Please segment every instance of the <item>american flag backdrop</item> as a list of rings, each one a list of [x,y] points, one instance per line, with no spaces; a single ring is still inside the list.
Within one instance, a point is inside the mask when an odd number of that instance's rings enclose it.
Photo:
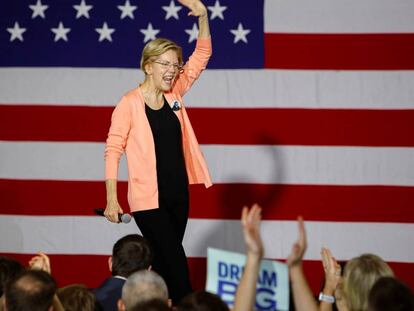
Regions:
[[[184,243],[196,289],[204,286],[207,246],[240,252],[244,251],[239,219],[242,205],[258,202],[264,207],[262,231],[268,258],[285,260],[297,235],[296,216],[302,214],[307,222],[309,245],[304,266],[314,292],[319,290],[323,274],[319,253],[322,246],[329,247],[338,260],[346,260],[366,252],[378,254],[388,262],[399,277],[414,288],[414,2],[410,0],[251,0],[204,0],[208,7],[213,43],[213,56],[206,70],[184,99],[189,115],[206,158],[215,185],[207,190],[202,186],[191,186],[191,212]],[[186,58],[194,48],[197,35],[197,19],[187,16],[187,10],[174,0],[2,0],[0,8],[0,252],[25,261],[40,250],[51,256],[53,274],[61,285],[80,282],[94,288],[108,275],[107,258],[115,241],[124,234],[137,232],[136,224],[112,224],[92,213],[93,208],[105,208],[104,163],[104,145],[113,108],[122,95],[144,79],[139,69],[140,51],[146,42],[157,37],[171,38],[181,45]],[[126,212],[126,166],[122,160],[119,180],[119,199]]]

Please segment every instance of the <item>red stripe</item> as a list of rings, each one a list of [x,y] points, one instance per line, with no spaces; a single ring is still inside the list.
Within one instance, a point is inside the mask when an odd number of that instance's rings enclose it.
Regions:
[[[191,108],[188,112],[200,143],[205,144],[243,144],[290,145],[361,146],[414,146],[414,110],[375,110],[329,109],[254,109]],[[0,140],[19,141],[75,141],[104,142],[109,128],[113,107],[80,107],[58,106],[26,106],[0,105]]]
[[[89,107],[67,106],[53,106],[7,105],[0,105],[0,140],[9,140],[48,141],[83,141],[100,142],[105,141],[109,126],[113,107]]]
[[[284,145],[367,146],[414,146],[414,110],[362,110],[340,109],[336,110],[330,109],[191,109],[189,115],[200,142],[204,144],[251,144]]]
[[[300,34],[278,33],[266,33],[264,38],[265,44],[265,68],[296,69],[321,69],[354,70],[403,70],[414,69],[414,33],[398,34]]]
[[[50,255],[52,270],[52,274],[58,282],[59,288],[69,284],[80,283],[84,284],[91,288],[97,287],[105,278],[110,276],[107,261],[108,256],[88,255]],[[320,291],[323,280],[323,270],[320,261],[304,261],[304,269],[309,283],[315,295]],[[194,289],[202,289],[205,287],[206,273],[206,258],[189,258],[191,278]],[[389,264],[394,271],[396,276],[402,280],[412,288],[414,289],[414,264],[410,263],[396,263],[390,262]],[[33,255],[23,254],[1,254],[15,258],[26,265]]]
[[[290,185],[232,184],[218,184],[206,190],[202,185],[191,186],[190,200],[190,217],[208,219],[240,219],[242,205],[249,205],[257,201],[264,207],[263,216],[265,220],[295,220],[298,215],[302,215],[306,220],[325,221],[353,221],[414,223],[414,187],[378,186],[340,186]],[[0,214],[35,215],[93,215],[92,209],[105,207],[105,187],[103,182],[52,181],[28,180],[0,180]],[[127,212],[126,192],[127,186],[126,182],[120,182],[118,186],[118,195],[121,204]]]

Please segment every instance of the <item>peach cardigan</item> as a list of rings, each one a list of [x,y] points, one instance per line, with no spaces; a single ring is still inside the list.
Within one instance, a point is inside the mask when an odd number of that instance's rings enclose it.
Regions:
[[[132,212],[158,208],[158,193],[155,148],[151,129],[146,116],[144,99],[141,89],[137,87],[124,95],[119,102],[113,112],[105,150],[105,179],[117,179],[120,156],[125,152],[128,166],[128,202]],[[205,159],[200,148],[184,106],[182,97],[187,91],[205,68],[212,52],[211,43],[211,38],[207,39],[198,39],[195,50],[184,67],[184,71],[177,79],[171,91],[164,94],[168,103],[172,106],[174,101],[178,101],[181,105],[181,110],[174,111],[181,124],[183,147],[186,168],[190,184],[198,184],[203,183],[209,188],[212,184]]]

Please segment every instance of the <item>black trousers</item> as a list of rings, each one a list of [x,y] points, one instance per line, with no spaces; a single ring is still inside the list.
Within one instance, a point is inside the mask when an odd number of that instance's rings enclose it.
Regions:
[[[133,215],[136,222],[144,237],[150,242],[154,252],[154,258],[152,266],[153,270],[160,274],[166,282],[169,292],[169,296],[176,305],[181,299],[192,291],[189,276],[189,272],[187,260],[182,243],[188,218],[189,206],[188,194],[177,198],[166,198],[160,195],[159,200],[159,208],[145,211],[134,212]]]

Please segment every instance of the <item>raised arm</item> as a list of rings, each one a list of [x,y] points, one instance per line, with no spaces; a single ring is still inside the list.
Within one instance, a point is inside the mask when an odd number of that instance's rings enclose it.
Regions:
[[[250,210],[246,207],[243,208],[241,221],[246,248],[246,264],[239,284],[237,289],[233,311],[250,311],[254,309],[256,294],[256,286],[260,264],[264,251],[260,233],[261,212],[261,208],[258,204],[254,204]]]
[[[304,224],[302,217],[298,217],[299,232],[299,236],[296,242],[293,246],[290,254],[287,259],[287,263],[289,267],[289,271],[291,283],[293,299],[295,306],[295,310],[300,311],[307,310],[314,311],[318,310],[318,306],[314,298],[303,271],[302,262],[307,246],[306,230]]]
[[[174,91],[178,93],[182,96],[190,89],[192,85],[198,78],[203,71],[207,66],[209,60],[212,54],[212,47],[209,27],[208,16],[206,8],[202,2],[198,0],[180,0],[178,1],[190,10],[189,15],[196,16],[198,17],[199,31],[198,38],[195,49],[184,66],[183,71],[179,76],[174,86]]]

